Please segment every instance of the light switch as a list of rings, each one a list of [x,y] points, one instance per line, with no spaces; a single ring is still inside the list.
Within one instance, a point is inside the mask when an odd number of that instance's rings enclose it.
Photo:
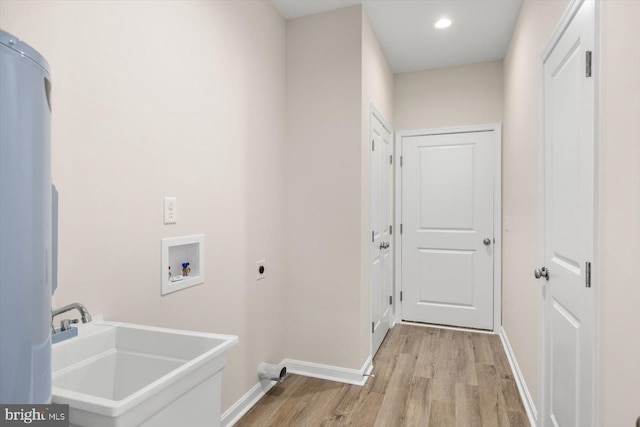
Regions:
[[[177,214],[176,207],[177,203],[175,197],[164,197],[164,224],[175,224],[177,221]]]

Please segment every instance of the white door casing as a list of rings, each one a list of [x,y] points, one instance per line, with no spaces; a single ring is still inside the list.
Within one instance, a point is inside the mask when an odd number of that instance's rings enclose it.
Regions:
[[[392,160],[391,133],[389,128],[385,126],[382,119],[376,111],[372,108],[370,119],[371,127],[370,135],[371,145],[371,205],[370,209],[372,234],[370,250],[371,257],[372,331],[372,357],[376,353],[391,326],[392,316],[392,293],[393,263],[391,234],[392,218],[392,202],[391,198],[392,180]]]
[[[541,177],[541,244],[542,256],[541,265],[548,269],[548,280],[541,276],[539,297],[542,317],[540,348],[541,418],[543,426],[586,427],[595,425],[595,307],[594,282],[590,275],[590,263],[594,260],[595,212],[595,109],[595,90],[594,79],[587,70],[588,56],[594,51],[595,33],[594,3],[575,1],[542,57],[542,97],[543,107]]]
[[[496,167],[496,131],[486,131],[441,133],[406,136],[402,139],[402,320],[492,330],[494,326],[494,173]]]

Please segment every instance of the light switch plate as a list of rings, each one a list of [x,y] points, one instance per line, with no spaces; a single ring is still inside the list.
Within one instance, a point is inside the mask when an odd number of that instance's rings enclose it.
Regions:
[[[175,224],[177,221],[177,202],[175,197],[164,197],[164,224]]]

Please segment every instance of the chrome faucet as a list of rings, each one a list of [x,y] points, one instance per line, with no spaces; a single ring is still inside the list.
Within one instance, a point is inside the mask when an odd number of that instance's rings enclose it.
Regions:
[[[59,315],[65,313],[74,309],[78,310],[81,316],[81,320],[83,324],[90,322],[92,318],[88,311],[82,304],[78,303],[74,303],[67,305],[53,311],[51,318],[53,324],[53,318]],[[60,331],[64,331],[69,329],[72,323],[78,323],[76,319],[72,320],[66,319],[61,322],[61,326]]]

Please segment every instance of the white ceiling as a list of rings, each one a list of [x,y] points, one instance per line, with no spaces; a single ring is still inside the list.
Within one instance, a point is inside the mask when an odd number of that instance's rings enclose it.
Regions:
[[[272,0],[272,2],[286,20],[358,4],[362,4],[394,73],[400,73],[497,60],[504,58],[521,6],[522,0],[362,0],[358,1],[342,0]],[[438,31],[433,25],[437,19],[445,16],[454,21],[450,28]]]

